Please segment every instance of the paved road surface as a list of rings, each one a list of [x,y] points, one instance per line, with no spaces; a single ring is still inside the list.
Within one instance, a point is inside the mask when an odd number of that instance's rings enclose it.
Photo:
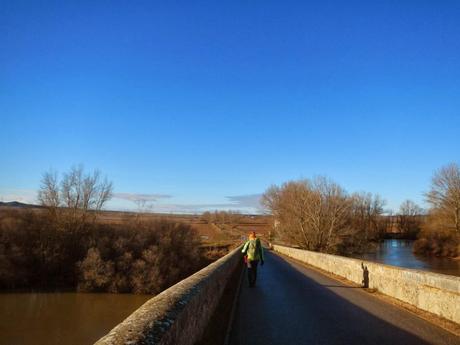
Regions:
[[[350,287],[310,269],[271,253],[267,253],[265,266],[260,267],[256,288],[249,288],[246,277],[243,283],[231,335],[231,344],[265,345],[276,344],[287,345],[306,344],[310,345],[319,344],[373,344],[409,345],[414,344],[460,344],[460,338],[404,310],[384,302],[359,288]]]

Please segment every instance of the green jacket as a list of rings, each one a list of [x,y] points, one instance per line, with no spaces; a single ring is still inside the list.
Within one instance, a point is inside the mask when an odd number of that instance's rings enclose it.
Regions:
[[[258,239],[252,240],[248,240],[244,245],[242,251],[243,254],[248,255],[248,260],[252,261],[259,260],[264,261],[264,252],[260,239],[256,238]]]

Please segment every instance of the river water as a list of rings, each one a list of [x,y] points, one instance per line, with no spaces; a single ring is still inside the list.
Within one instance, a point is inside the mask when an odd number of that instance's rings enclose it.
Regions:
[[[408,240],[389,239],[382,242],[374,253],[370,253],[360,256],[360,258],[370,261],[379,262],[384,264],[408,268],[434,272],[451,275],[460,276],[460,261],[445,258],[429,257],[415,255],[412,251],[414,241]]]
[[[147,295],[76,293],[0,293],[0,345],[85,345],[92,344],[129,315],[152,296]]]

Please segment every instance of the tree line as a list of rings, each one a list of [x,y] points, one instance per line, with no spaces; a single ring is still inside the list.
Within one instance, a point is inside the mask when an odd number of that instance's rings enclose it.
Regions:
[[[379,239],[386,229],[385,218],[381,217],[383,213],[384,202],[379,196],[368,193],[358,193],[350,195],[339,185],[327,177],[315,177],[317,178],[286,182],[280,186],[271,186],[262,197],[262,202],[265,208],[269,210],[275,219],[275,235],[277,239],[310,250],[331,253],[352,253],[364,251],[368,244]]]
[[[167,220],[147,221],[139,217],[127,216],[119,225],[98,221],[98,213],[112,196],[113,184],[97,172],[85,173],[81,167],[74,167],[62,176],[49,172],[44,174],[38,197],[45,209],[1,211],[0,216],[0,289],[70,289],[82,291],[157,293],[203,267],[216,258],[200,246],[199,236],[189,225]],[[457,257],[460,253],[460,170],[457,164],[450,164],[436,171],[432,178],[430,189],[425,195],[429,208],[425,211],[409,199],[403,203],[398,213],[392,217],[385,214],[385,202],[380,196],[365,192],[349,194],[340,185],[325,177],[286,182],[280,186],[272,186],[263,194],[262,202],[274,217],[276,239],[314,251],[344,254],[360,253],[369,249],[382,239],[389,228],[395,226],[398,231],[417,239],[413,249],[418,254]],[[218,212],[203,214],[202,220],[217,224],[234,224],[242,216],[238,213]]]
[[[82,291],[150,293],[155,294],[170,286],[208,264],[211,260],[201,248],[198,233],[188,225],[167,220],[143,220],[138,217],[128,216],[119,224],[111,224],[97,221],[98,212],[110,198],[112,194],[112,185],[97,172],[86,174],[81,167],[74,167],[60,178],[54,173],[44,173],[38,199],[45,208],[40,210],[12,210],[0,212],[0,289],[69,289]]]
[[[341,186],[326,176],[287,182],[279,186],[270,186],[262,196],[262,204],[274,218],[274,228],[276,239],[306,249],[321,252],[343,254],[361,253],[373,247],[378,241],[382,240],[389,229],[396,227],[396,231],[403,234],[407,238],[417,239],[413,250],[418,253],[448,256],[459,256],[460,169],[457,164],[451,164],[435,172],[429,192],[424,195],[430,207],[426,212],[413,201],[407,200],[402,203],[399,212],[394,216],[390,216],[384,211],[385,201],[378,195],[363,192],[350,194]]]
[[[243,215],[238,211],[231,211],[233,210],[225,211],[219,211],[217,210],[213,212],[207,211],[203,212],[200,219],[209,224],[230,225],[235,225],[239,223],[243,219]]]

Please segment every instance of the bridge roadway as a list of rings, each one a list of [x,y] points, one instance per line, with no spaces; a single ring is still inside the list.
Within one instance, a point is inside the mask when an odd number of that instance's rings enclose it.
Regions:
[[[259,268],[257,286],[249,289],[246,276],[243,282],[230,338],[230,344],[239,345],[262,345],[278,344],[283,345],[312,344],[361,344],[421,345],[426,344],[460,344],[460,338],[449,332],[424,320],[405,310],[381,300],[360,288],[349,286],[290,260],[269,252],[267,252],[265,266]]]

